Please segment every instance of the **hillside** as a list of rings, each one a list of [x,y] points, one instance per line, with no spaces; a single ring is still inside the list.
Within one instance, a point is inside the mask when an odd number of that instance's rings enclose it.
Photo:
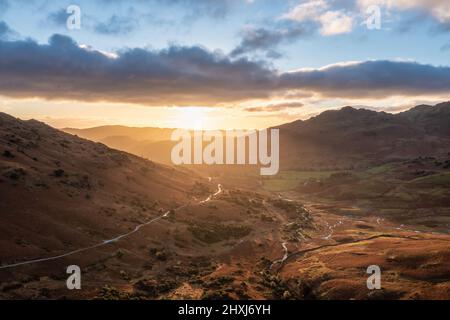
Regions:
[[[121,126],[102,126],[86,129],[64,128],[63,131],[83,138],[102,143],[112,148],[125,151],[159,163],[171,164],[170,158],[170,154],[173,144],[170,139],[173,129],[157,128],[137,128]]]
[[[114,125],[109,126],[103,126],[85,129],[67,128],[61,129],[64,131],[72,134],[81,136],[87,139],[95,141],[100,141],[106,139],[110,137],[132,137],[136,141],[146,141],[150,142],[166,140],[170,140],[170,136],[173,129],[160,128],[138,127],[130,127]]]
[[[170,209],[185,203],[191,199],[191,191],[196,182],[207,180],[192,173],[157,164],[120,151],[111,149],[102,144],[88,141],[54,129],[35,120],[22,121],[2,113],[0,117],[0,200],[0,265],[27,259],[65,252],[92,244],[133,229],[138,223],[142,223]]]
[[[450,150],[450,101],[433,106],[421,105],[404,112],[397,114],[345,107],[339,110],[326,111],[317,116],[305,121],[300,120],[279,126],[280,132],[280,161],[282,169],[314,169],[335,169],[364,168],[396,160],[401,160],[424,156],[439,156],[446,155]],[[170,141],[170,133],[172,129],[148,128],[131,128],[112,126],[87,129],[64,129],[70,133],[104,143],[111,147],[117,148],[155,161],[170,164],[170,150],[175,143]]]
[[[311,229],[311,217],[294,205],[299,215],[281,210],[270,196],[233,188],[186,170],[158,164],[57,130],[37,121],[23,121],[1,113],[0,121],[0,299],[49,299],[72,298],[126,299],[135,298],[146,299],[187,297],[196,298],[233,297],[272,298],[279,295],[273,289],[255,282],[245,290],[239,289],[241,282],[252,276],[255,264],[264,256],[277,259],[282,234],[274,229],[288,218]],[[68,291],[66,285],[66,268],[70,265],[81,266],[83,290]],[[236,268],[242,270],[231,293],[221,290],[232,285]]]
[[[448,129],[448,123],[450,123],[450,103],[445,103],[434,106],[420,106],[399,114],[392,114],[348,107],[339,110],[327,111],[306,121],[297,121],[280,126],[281,136],[280,147],[282,167],[292,169],[314,168],[341,169],[359,167],[365,167],[395,160],[415,158],[421,156],[442,156],[450,152],[450,133]]]

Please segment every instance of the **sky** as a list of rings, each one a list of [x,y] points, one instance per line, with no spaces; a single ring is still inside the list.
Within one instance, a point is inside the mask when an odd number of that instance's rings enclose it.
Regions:
[[[75,127],[82,128],[110,124],[208,129],[261,128],[311,117],[329,109],[336,109],[349,105],[387,112],[400,112],[418,104],[433,104],[450,100],[450,2],[446,0],[166,0],[0,0],[0,110],[24,119],[35,118],[56,127]]]

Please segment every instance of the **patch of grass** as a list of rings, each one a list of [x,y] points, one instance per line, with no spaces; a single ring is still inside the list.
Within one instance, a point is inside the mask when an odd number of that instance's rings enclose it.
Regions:
[[[450,172],[443,172],[445,173],[441,173],[427,176],[414,179],[414,180],[410,182],[413,184],[427,184],[435,186],[433,187],[441,186],[445,186],[449,187],[450,185]]]
[[[386,163],[386,164],[379,166],[374,167],[369,169],[365,171],[365,173],[373,175],[375,175],[387,173],[393,169],[394,168],[394,164],[390,163]]]
[[[311,180],[320,180],[328,178],[333,174],[337,173],[342,171],[283,171],[276,175],[277,176],[269,177],[263,180],[263,186],[265,190],[277,192],[288,191],[294,189],[299,185]]]

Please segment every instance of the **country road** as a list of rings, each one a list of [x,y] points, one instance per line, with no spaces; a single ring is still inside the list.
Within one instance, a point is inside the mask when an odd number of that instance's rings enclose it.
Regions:
[[[170,209],[162,215],[152,219],[146,222],[136,226],[132,231],[119,235],[111,239],[105,240],[99,243],[86,247],[78,249],[62,254],[50,257],[34,259],[11,264],[4,265],[0,266],[0,270],[12,268],[27,265],[33,264],[41,262],[57,260],[66,257],[70,256],[104,246],[117,242],[137,232],[142,228],[151,224],[157,221],[167,217],[171,211]],[[217,184],[217,191],[213,194],[208,196],[206,199],[199,202],[196,204],[202,204],[206,203],[210,201],[216,196],[222,193],[223,189],[221,184]],[[172,210],[177,211],[180,210],[188,206],[190,204],[186,204]]]

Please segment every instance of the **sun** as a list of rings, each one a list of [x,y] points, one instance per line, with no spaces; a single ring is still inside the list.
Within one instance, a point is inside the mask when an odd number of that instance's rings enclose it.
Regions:
[[[205,113],[203,108],[197,107],[185,107],[180,109],[180,113],[178,119],[177,118],[178,126],[176,127],[198,130],[203,130],[205,122]]]

